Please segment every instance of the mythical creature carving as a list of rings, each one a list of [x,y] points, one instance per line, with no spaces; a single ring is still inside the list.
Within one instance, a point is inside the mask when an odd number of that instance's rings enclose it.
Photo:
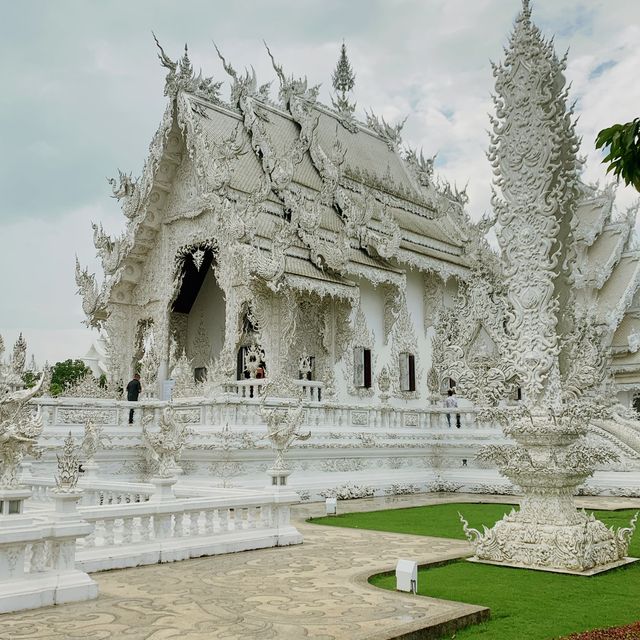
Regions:
[[[384,117],[379,118],[371,111],[366,113],[367,125],[376,133],[385,140],[390,150],[393,151],[397,150],[399,146],[402,142],[401,133],[407,118],[406,117],[399,123],[395,125],[391,125],[385,121]]]
[[[16,488],[18,484],[18,467],[26,454],[36,458],[40,458],[41,452],[37,447],[37,441],[43,430],[43,426],[39,409],[35,414],[28,404],[30,400],[38,394],[45,384],[49,385],[50,377],[46,371],[33,388],[4,393],[0,398],[0,457],[2,464],[2,475],[0,479],[0,488]]]
[[[177,61],[173,61],[166,55],[154,33],[154,39],[159,50],[158,57],[162,66],[168,70],[165,80],[165,95],[174,98],[182,91],[192,94],[200,98],[216,103],[220,103],[219,95],[222,82],[214,82],[212,77],[203,77],[201,72],[196,76],[189,58],[187,44],[183,56]]]
[[[267,437],[276,453],[276,458],[272,469],[277,470],[287,470],[284,458],[285,453],[296,440],[306,440],[310,438],[311,432],[304,433],[300,430],[303,419],[303,407],[301,395],[301,388],[290,378],[284,375],[280,375],[269,379],[263,390],[261,405],[261,413],[267,424]]]
[[[95,275],[89,273],[87,268],[81,269],[77,256],[76,258],[75,271],[75,280],[78,287],[78,292],[82,298],[82,308],[87,318],[85,322],[88,326],[96,326],[95,314],[100,306],[100,295]]]
[[[177,419],[175,411],[172,406],[166,406],[162,411],[159,422],[159,431],[155,432],[149,431],[148,426],[153,420],[153,416],[147,416],[143,421],[143,433],[144,441],[158,467],[158,476],[164,478],[173,477],[180,468],[178,462],[181,453],[188,439],[194,433],[191,429]]]
[[[425,160],[422,149],[419,154],[419,156],[417,151],[409,148],[405,151],[404,158],[407,164],[416,178],[421,187],[427,188],[432,185],[434,169],[435,155]]]
[[[101,261],[104,273],[108,276],[114,274],[120,264],[122,257],[122,252],[121,248],[122,238],[113,239],[107,234],[103,230],[102,224],[98,225],[92,223],[93,232],[93,242]]]
[[[117,181],[115,178],[108,178],[107,181],[110,185],[113,193],[112,197],[120,201],[123,213],[127,219],[132,220],[137,217],[141,210],[141,197],[142,193],[139,185],[139,181],[132,178],[130,174],[124,173],[118,169],[119,176]]]

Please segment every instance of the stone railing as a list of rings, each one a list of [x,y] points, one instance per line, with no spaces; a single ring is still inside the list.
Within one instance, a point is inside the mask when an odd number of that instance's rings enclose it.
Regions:
[[[29,514],[5,515],[0,516],[0,612],[18,611],[67,602],[97,598],[98,585],[85,573],[75,567],[76,541],[90,533],[91,525],[79,519],[74,507],[78,494],[59,494],[53,498],[54,504],[52,512],[36,517]]]
[[[81,478],[79,486],[83,489],[81,503],[87,505],[133,504],[148,501],[155,490],[154,485],[143,483],[120,482],[103,479],[86,482]],[[26,476],[22,479],[24,485],[32,489],[31,502],[43,504],[50,502],[55,495],[55,481],[46,477]]]
[[[262,379],[246,379],[222,383],[224,393],[243,399],[256,399],[262,397],[262,391],[268,379],[260,378]],[[322,390],[325,383],[314,380],[296,380],[295,382],[302,390],[303,399],[308,402],[320,402],[322,399]]]
[[[499,427],[479,422],[476,417],[477,411],[472,407],[463,407],[452,409],[434,406],[420,407],[396,407],[389,405],[355,405],[313,400],[321,396],[323,383],[299,380],[305,395],[305,408],[303,424],[310,427],[327,426],[335,429],[361,427],[388,429],[401,429],[410,428],[444,430],[450,425],[446,415],[450,415],[451,429],[457,428],[456,416],[460,416],[460,427],[465,430],[494,428],[500,431]],[[161,413],[167,403],[159,400],[147,400],[132,402],[102,399],[58,398],[38,398],[32,402],[40,406],[44,427],[80,432],[88,416],[95,424],[122,429],[123,435],[137,433],[135,427],[140,425],[143,415],[153,415],[155,421],[159,421]],[[264,378],[230,383],[225,387],[224,398],[192,398],[177,399],[172,403],[178,419],[192,426],[201,425],[240,425],[247,428],[265,426],[261,411],[260,391],[265,383]],[[128,423],[129,408],[135,409],[133,431]]]
[[[196,557],[268,547],[302,543],[302,537],[290,523],[290,505],[299,501],[296,493],[274,493],[233,490],[229,497],[217,496],[182,498],[125,505],[111,505],[79,508],[79,515],[93,526],[93,531],[79,545],[76,561],[77,566],[88,572],[181,560]]]
[[[239,380],[228,382],[224,382],[222,385],[223,392],[243,399],[257,399],[262,395],[262,391],[267,381],[263,378],[258,378],[254,379],[251,378],[247,379]]]

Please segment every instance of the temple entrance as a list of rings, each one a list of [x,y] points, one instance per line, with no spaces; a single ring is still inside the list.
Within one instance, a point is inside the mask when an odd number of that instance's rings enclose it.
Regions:
[[[218,284],[212,267],[215,263],[214,253],[211,247],[203,246],[193,248],[184,257],[180,279],[180,286],[172,305],[171,322],[171,334],[176,344],[179,356],[184,352],[191,363],[195,381],[200,382],[207,379],[209,372],[220,352],[224,341],[225,321],[225,302],[224,295]]]

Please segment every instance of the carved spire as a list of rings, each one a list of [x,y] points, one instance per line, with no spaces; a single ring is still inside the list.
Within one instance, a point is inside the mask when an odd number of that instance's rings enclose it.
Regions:
[[[17,375],[21,375],[25,369],[27,344],[21,332],[14,345],[11,360],[11,365],[13,370]]]
[[[531,21],[529,3],[525,0],[506,49],[504,63],[493,66],[497,93],[493,98],[497,115],[492,120],[491,146],[488,155],[496,175],[492,200],[500,227],[497,234],[514,314],[509,322],[509,333],[512,338],[510,353],[521,379],[524,399],[529,406],[558,406],[560,402],[559,367],[560,335],[567,331],[564,318],[568,318],[569,284],[572,252],[571,223],[577,193],[578,145],[571,116],[572,112],[566,105],[567,95],[564,76],[565,60],[558,60],[551,42],[544,39],[539,30]]]
[[[353,90],[355,83],[355,76],[348,58],[344,41],[341,46],[340,56],[335,69],[332,75],[332,85],[337,94],[336,99],[332,98],[332,104],[338,111],[344,114],[353,114],[356,104],[349,101],[347,94]]]
[[[79,461],[74,439],[70,431],[64,442],[62,456],[56,453],[58,472],[55,477],[56,485],[55,493],[72,493],[75,491],[79,476]]]

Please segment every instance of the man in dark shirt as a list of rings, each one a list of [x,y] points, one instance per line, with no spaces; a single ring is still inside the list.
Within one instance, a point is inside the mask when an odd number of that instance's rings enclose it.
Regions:
[[[141,390],[140,375],[136,373],[133,378],[128,384],[126,389],[127,393],[127,401],[137,401]],[[129,424],[133,424],[134,409],[130,409],[129,416]]]

